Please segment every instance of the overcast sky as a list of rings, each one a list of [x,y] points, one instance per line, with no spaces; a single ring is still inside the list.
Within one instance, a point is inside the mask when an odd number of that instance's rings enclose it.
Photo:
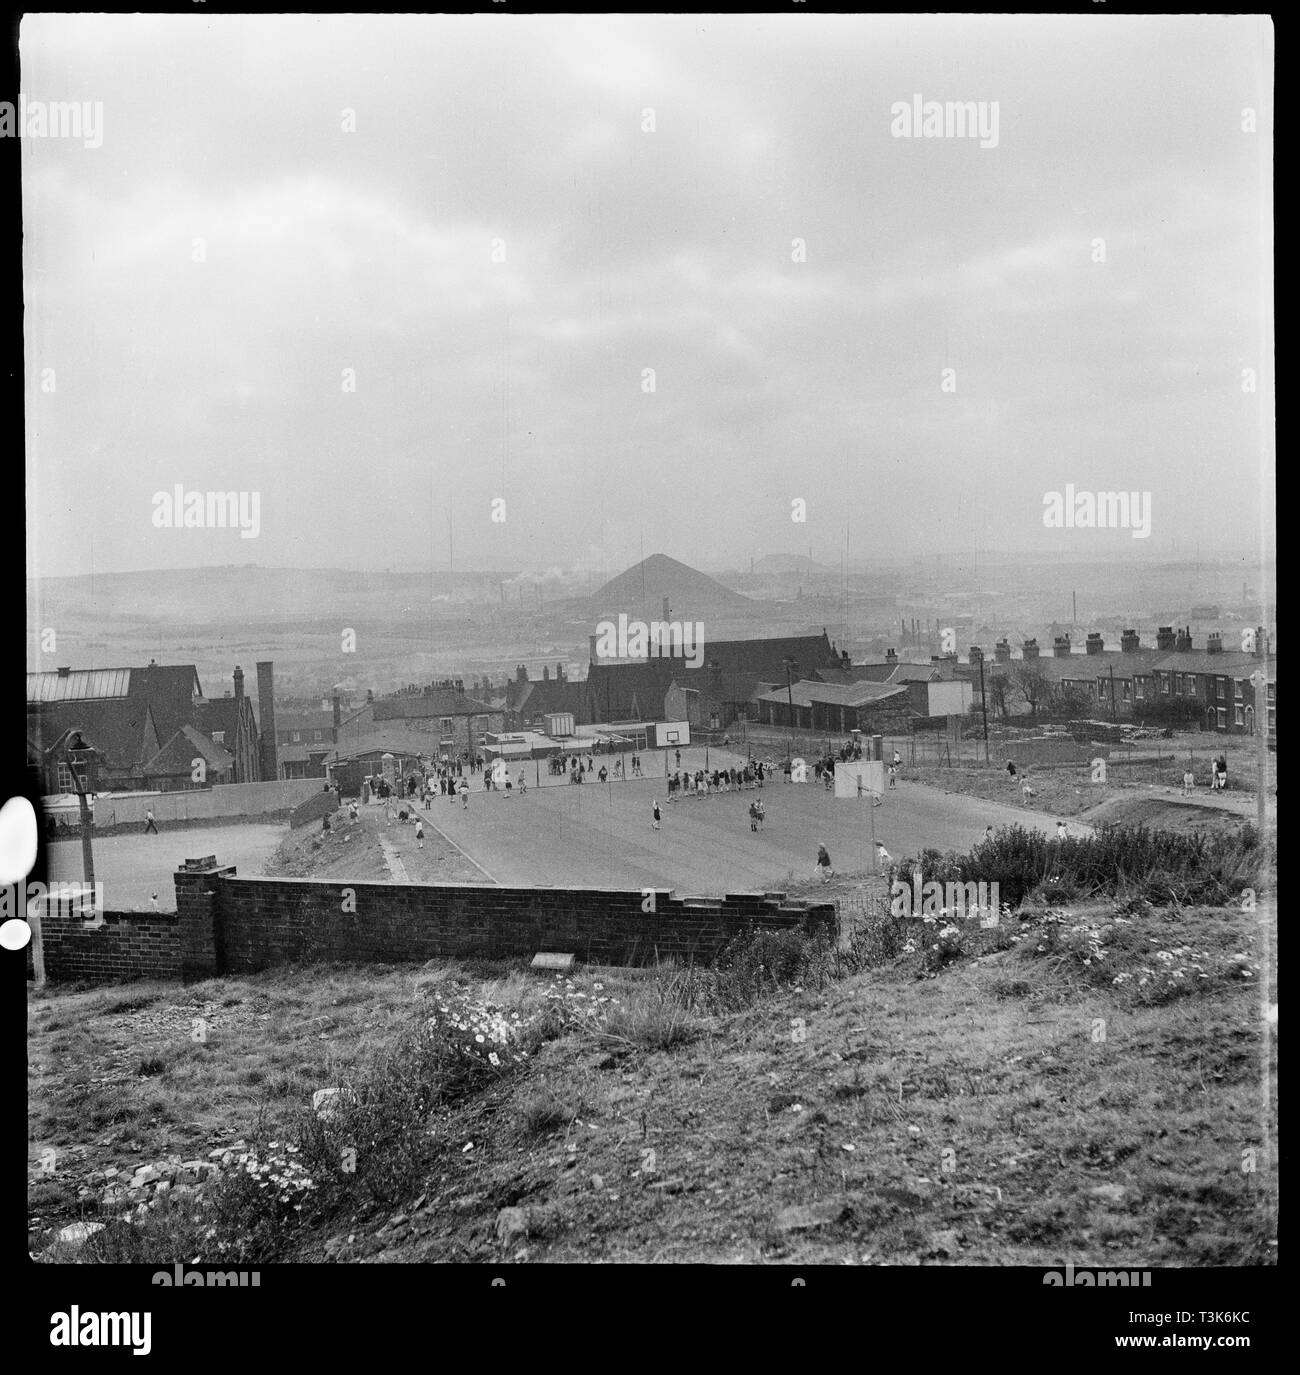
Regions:
[[[619,567],[655,550],[708,566],[780,550],[837,561],[847,526],[852,554],[1018,549],[1107,558],[1258,550],[1262,510],[1271,507],[1271,26],[1249,18],[535,18],[495,14],[472,18],[28,16],[20,34],[25,99],[99,102],[103,142],[23,138],[30,571],[48,574],[230,564],[448,567],[449,511],[456,563]],[[1044,529],[1043,496],[1066,488],[1151,492],[1151,532]],[[155,528],[153,494],[175,488],[257,493],[259,532]],[[893,105],[931,100],[997,102],[997,146],[974,139],[895,137]],[[1245,367],[1259,369],[1260,391],[1242,392]],[[1258,133],[1242,132],[1242,110],[1258,111]]]

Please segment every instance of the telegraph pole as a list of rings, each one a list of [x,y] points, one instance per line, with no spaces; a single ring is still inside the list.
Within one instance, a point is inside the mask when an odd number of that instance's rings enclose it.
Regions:
[[[990,766],[988,729],[987,720],[987,705],[985,693],[984,666],[983,654],[981,653],[979,664],[980,670],[981,705],[986,762],[986,767]]]
[[[1252,674],[1252,682],[1255,692],[1256,778],[1257,804],[1256,809],[1256,821],[1260,844],[1264,844],[1266,832],[1266,805],[1265,792],[1267,765],[1267,735],[1268,727],[1267,704],[1267,680],[1265,671],[1261,669]]]

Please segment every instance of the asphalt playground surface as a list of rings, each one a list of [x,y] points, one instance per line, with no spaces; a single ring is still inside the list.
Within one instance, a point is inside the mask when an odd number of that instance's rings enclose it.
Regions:
[[[791,873],[800,879],[812,876],[819,844],[825,844],[837,874],[873,873],[873,831],[895,860],[927,848],[966,850],[979,841],[989,825],[1019,824],[1054,833],[1056,817],[910,782],[884,792],[879,807],[858,799],[837,799],[819,783],[786,784],[779,772],[760,789],[681,797],[668,804],[663,756],[648,751],[641,757],[648,777],[576,786],[543,774],[539,790],[533,765],[527,765],[527,793],[486,791],[478,774],[471,781],[468,809],[456,798],[436,797],[422,815],[481,867],[484,880],[507,886],[669,887],[684,896],[780,888]],[[763,799],[767,815],[761,833],[750,833],[748,807],[756,797]],[[702,767],[704,752],[683,750],[683,767]],[[662,817],[659,831],[651,828],[653,800],[658,799]],[[714,768],[727,759],[742,760],[710,751]]]
[[[104,904],[109,911],[151,910],[151,894],[158,893],[158,911],[175,912],[174,873],[186,859],[214,854],[221,865],[234,864],[241,875],[257,876],[289,829],[286,824],[223,825],[212,827],[171,827],[160,821],[158,833],[94,837],[93,854],[96,881],[104,884]],[[79,838],[51,843],[48,848],[50,880],[79,884],[83,878],[82,846]]]

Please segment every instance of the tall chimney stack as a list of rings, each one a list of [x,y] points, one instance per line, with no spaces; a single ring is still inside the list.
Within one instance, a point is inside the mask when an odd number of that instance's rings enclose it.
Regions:
[[[273,661],[261,661],[256,664],[258,688],[258,710],[260,733],[260,760],[262,781],[276,781],[278,777],[278,758],[274,700]]]
[[[341,724],[341,698],[336,690],[332,698],[333,725],[332,736],[333,743],[337,746],[339,739],[339,732]]]
[[[244,674],[240,666],[236,665],[233,673],[234,695],[235,699],[241,699],[244,695]]]

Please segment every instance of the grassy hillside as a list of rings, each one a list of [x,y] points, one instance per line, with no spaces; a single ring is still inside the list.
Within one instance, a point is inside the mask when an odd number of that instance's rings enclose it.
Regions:
[[[46,994],[33,1000],[32,1250],[75,1216],[109,1223],[76,1253],[86,1260],[657,1261],[943,1264],[1249,1265],[1276,1255],[1274,1121],[1261,1119],[1261,1083],[1275,1051],[1261,1011],[1262,914],[1233,907],[1153,907],[1139,896],[1103,897],[972,921],[886,915],[878,891],[861,891],[839,948],[814,947],[793,934],[739,941],[717,969],[584,970],[565,980],[505,965],[439,963],[422,969],[289,969],[195,986]],[[339,1088],[324,1118],[310,1110],[313,1090]],[[210,1027],[203,1043],[187,1034],[195,1016]],[[39,1150],[54,1147],[54,1168],[40,1169]]]

